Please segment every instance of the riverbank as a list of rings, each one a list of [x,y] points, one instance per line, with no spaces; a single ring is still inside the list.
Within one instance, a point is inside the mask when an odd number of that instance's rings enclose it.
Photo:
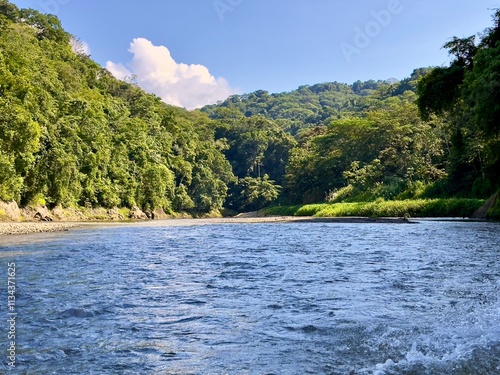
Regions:
[[[384,218],[350,217],[322,218],[303,216],[299,217],[295,216],[246,216],[244,217],[222,218],[188,219],[177,219],[134,221],[112,221],[90,222],[53,222],[49,223],[39,222],[7,223],[0,223],[0,236],[11,235],[20,235],[38,233],[65,231],[72,229],[83,228],[140,227],[192,226],[201,225],[253,223],[253,224],[268,223],[309,223],[313,222],[320,223],[344,223],[348,224],[357,223],[361,224],[366,223],[376,223],[407,224],[413,222],[404,218]]]
[[[5,235],[20,235],[36,233],[42,233],[53,232],[66,231],[72,228],[78,227],[80,225],[77,223],[65,223],[59,222],[55,223],[33,222],[25,222],[23,223],[0,223],[0,236]]]
[[[266,209],[262,211],[262,215],[279,215],[302,216],[325,217],[420,217],[455,217],[470,218],[485,202],[485,200],[477,199],[466,199],[452,198],[450,199],[419,199],[413,200],[391,201],[378,200],[374,202],[334,203],[329,203],[289,206],[277,206]]]
[[[161,209],[143,212],[139,207],[135,206],[131,208],[108,208],[98,207],[94,208],[80,207],[65,208],[58,206],[51,209],[44,205],[32,205],[25,207],[21,207],[15,202],[6,202],[0,201],[0,222],[35,222],[39,221],[46,222],[76,222],[99,221],[145,220],[150,219],[159,220],[177,217],[184,217],[189,215],[180,213],[173,215],[168,215]]]
[[[356,203],[315,204],[298,206],[277,206],[258,212],[248,213],[229,218],[171,218],[163,217],[159,220],[147,220],[146,216],[139,215],[141,220],[123,220],[126,215],[120,215],[119,209],[95,211],[101,213],[101,217],[96,215],[89,220],[89,216],[75,215],[59,215],[57,211],[46,212],[42,209],[32,210],[31,217],[51,218],[55,221],[0,222],[0,235],[12,235],[64,231],[78,227],[142,226],[182,226],[243,223],[329,222],[340,223],[413,223],[407,218],[414,217],[469,217],[480,207],[484,204],[484,200],[472,199],[436,199],[432,200],[383,201]]]

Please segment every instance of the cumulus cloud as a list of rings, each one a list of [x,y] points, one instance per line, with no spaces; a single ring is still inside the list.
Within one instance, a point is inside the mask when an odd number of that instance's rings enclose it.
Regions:
[[[122,64],[116,64],[110,61],[108,61],[106,65],[107,70],[112,73],[112,75],[116,78],[120,80],[124,80],[133,76],[132,72],[131,72]]]
[[[213,104],[220,100],[224,100],[231,95],[237,93],[224,78],[215,78],[205,66],[196,64],[190,65],[176,62],[166,46],[156,46],[149,40],[142,38],[135,38],[131,44],[129,51],[133,54],[133,58],[126,66],[120,63],[107,62],[106,67],[115,77],[122,80],[128,77],[133,77],[139,86],[148,92],[158,95],[166,103],[190,109],[199,108],[208,104]]]

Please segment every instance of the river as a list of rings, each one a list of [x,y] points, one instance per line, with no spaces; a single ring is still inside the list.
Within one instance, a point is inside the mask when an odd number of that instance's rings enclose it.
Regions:
[[[16,374],[360,374],[500,374],[500,223],[443,220],[423,220],[410,224],[271,223],[186,225],[151,225],[86,228],[63,233],[20,237],[0,244],[1,309],[0,342],[3,354],[1,372],[8,373],[7,272],[9,263],[15,263],[16,301]]]

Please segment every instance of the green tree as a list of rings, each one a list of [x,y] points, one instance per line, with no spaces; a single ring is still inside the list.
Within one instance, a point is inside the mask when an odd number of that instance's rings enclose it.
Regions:
[[[119,205],[132,206],[139,205],[144,209],[162,208],[166,210],[179,209],[199,213],[220,209],[226,198],[227,186],[234,178],[231,168],[223,153],[225,142],[215,139],[216,124],[200,111],[190,112],[166,105],[156,96],[147,94],[135,85],[118,80],[88,57],[73,50],[71,43],[75,38],[63,30],[58,19],[52,15],[44,15],[32,9],[19,10],[7,1],[0,0],[0,199],[9,200],[13,199],[24,206],[41,195],[50,207],[59,204],[66,206],[84,205],[111,207]]]
[[[454,57],[449,68],[438,68],[422,79],[418,88],[419,97],[418,102],[421,115],[425,118],[434,113],[444,118],[451,123],[451,148],[449,166],[448,192],[455,194],[467,192],[481,196],[491,193],[500,185],[499,169],[500,148],[499,144],[500,118],[499,94],[500,84],[500,48],[498,42],[500,38],[500,11],[496,11],[494,17],[494,26],[485,31],[478,45],[473,37],[460,39],[456,38],[444,45]]]
[[[270,180],[268,175],[264,175],[263,177],[254,178],[248,177],[239,180],[236,186],[232,190],[234,208],[236,208],[241,211],[253,211],[261,209],[267,206],[277,199],[280,193],[281,186],[275,184],[275,181]]]

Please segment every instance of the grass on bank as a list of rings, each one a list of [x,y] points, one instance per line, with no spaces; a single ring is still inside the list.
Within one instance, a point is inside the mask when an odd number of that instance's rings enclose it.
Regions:
[[[339,203],[327,203],[292,206],[276,206],[263,210],[264,215],[301,216],[332,217],[347,217],[351,216],[368,217],[402,217],[406,216],[415,217],[469,217],[486,202],[480,199],[451,198],[449,199],[423,199],[391,201],[386,201],[379,199],[373,202]]]

